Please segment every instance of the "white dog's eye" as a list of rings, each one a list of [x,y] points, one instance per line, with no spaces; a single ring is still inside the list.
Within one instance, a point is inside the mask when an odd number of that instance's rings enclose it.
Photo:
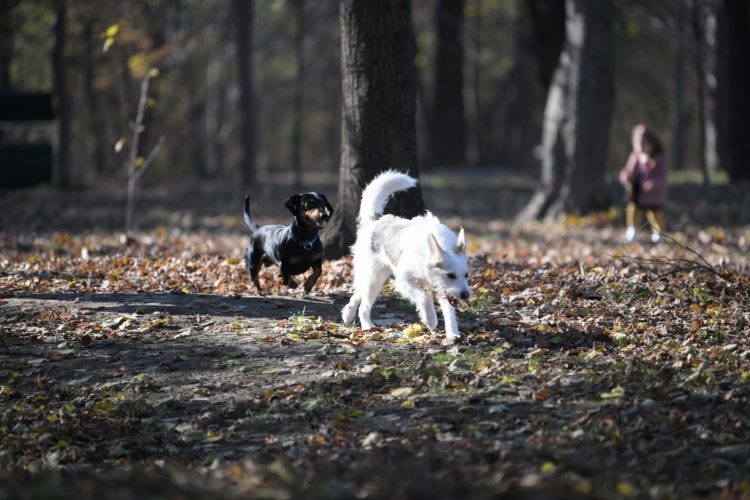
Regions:
[[[468,272],[465,274],[465,278],[468,278],[469,277],[469,273]]]
[[[447,277],[450,279],[456,279],[456,274],[452,273],[447,273]]]

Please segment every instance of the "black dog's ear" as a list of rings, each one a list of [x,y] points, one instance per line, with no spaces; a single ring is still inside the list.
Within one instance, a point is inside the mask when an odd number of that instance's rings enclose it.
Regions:
[[[319,193],[320,198],[321,197],[325,204],[325,206],[328,212],[328,217],[332,216],[333,212],[333,208],[332,206],[327,199],[325,195]]]
[[[299,212],[301,198],[301,194],[295,194],[288,199],[285,204],[286,208],[288,208],[293,215],[297,215]]]

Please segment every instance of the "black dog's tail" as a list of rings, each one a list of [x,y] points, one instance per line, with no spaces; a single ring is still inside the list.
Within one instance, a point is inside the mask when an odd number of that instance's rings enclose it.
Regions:
[[[254,221],[250,213],[250,198],[248,194],[244,201],[244,219],[251,232],[252,233],[256,232],[260,227]]]

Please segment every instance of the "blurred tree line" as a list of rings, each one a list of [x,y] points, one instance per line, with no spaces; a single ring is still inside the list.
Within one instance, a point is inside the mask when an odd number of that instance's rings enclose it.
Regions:
[[[152,81],[141,142],[148,152],[163,134],[167,141],[148,176],[191,179],[230,178],[249,186],[255,180],[281,174],[301,185],[301,172],[337,172],[341,156],[342,58],[339,2],[305,0],[0,0],[0,92],[60,90],[56,100],[60,117],[62,155],[67,156],[67,175],[60,184],[84,185],[124,176],[128,142],[132,136],[141,80],[150,68],[158,68],[159,76]],[[542,163],[542,132],[547,99],[566,39],[566,3],[562,0],[435,0],[410,3],[414,34],[417,99],[416,122],[419,168],[472,165],[513,167],[537,177]],[[664,138],[673,168],[728,169],[733,179],[748,178],[750,169],[740,166],[748,151],[750,67],[748,2],[743,0],[614,0],[606,17],[609,49],[602,57],[612,69],[611,124],[602,124],[606,170],[615,171],[628,155],[630,127],[644,121]]]

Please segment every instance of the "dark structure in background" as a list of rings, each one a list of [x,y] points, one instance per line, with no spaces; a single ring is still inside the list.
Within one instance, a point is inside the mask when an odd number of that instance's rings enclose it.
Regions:
[[[52,54],[53,78],[54,82],[53,95],[53,105],[59,121],[57,129],[57,150],[55,156],[53,174],[53,181],[57,188],[65,189],[72,187],[73,175],[71,171],[72,119],[70,101],[68,89],[67,60],[65,53],[65,48],[67,41],[67,0],[56,0],[56,14],[54,28],[54,44]]]
[[[343,0],[340,5],[340,22],[342,34],[342,80],[343,99],[342,122],[342,144],[337,201],[333,217],[326,228],[323,238],[328,257],[337,258],[347,254],[355,238],[356,221],[362,189],[379,172],[388,168],[398,168],[418,179],[416,127],[416,72],[414,61],[416,52],[409,0]],[[386,209],[409,218],[419,214],[424,208],[420,189],[414,189],[396,195]]]
[[[54,131],[54,118],[51,94],[29,94],[5,92],[0,94],[0,188],[17,188],[52,182],[52,173],[54,154],[51,138]]]
[[[464,14],[464,0],[438,0],[436,11],[436,56],[434,70],[434,93],[432,107],[432,156],[431,163],[435,165],[461,166],[466,164],[466,126],[463,91],[464,81],[464,38],[463,34]]]
[[[252,42],[253,0],[233,0],[233,13],[236,24],[237,63],[240,92],[240,118],[241,124],[240,143],[242,150],[240,165],[244,189],[252,189],[256,178],[256,129],[253,81],[251,57],[252,57]]]
[[[717,85],[719,116],[717,122],[719,138],[719,154],[722,165],[726,168],[732,181],[750,181],[750,2],[739,0],[724,0],[721,6],[724,11],[719,13],[718,56]]]

